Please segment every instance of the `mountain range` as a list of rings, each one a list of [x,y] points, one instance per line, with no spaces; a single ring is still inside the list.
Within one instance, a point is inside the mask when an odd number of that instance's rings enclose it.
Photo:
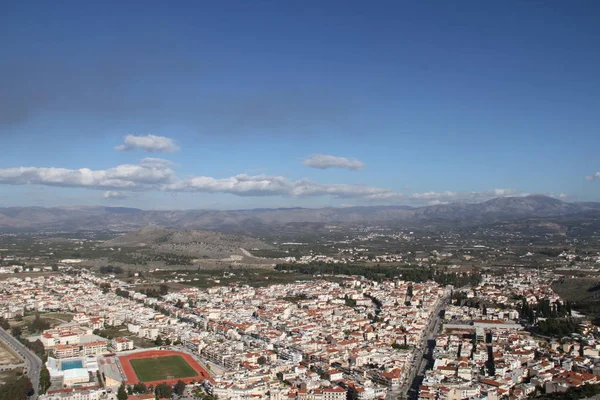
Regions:
[[[69,232],[82,231],[109,231],[120,232],[136,230],[149,224],[172,229],[199,229],[250,234],[262,233],[289,225],[300,224],[333,224],[337,223],[352,224],[396,224],[414,227],[448,223],[467,226],[493,222],[511,221],[529,218],[541,218],[573,215],[582,218],[589,214],[590,218],[600,217],[600,203],[589,202],[572,203],[541,195],[496,198],[480,203],[454,203],[420,207],[398,206],[370,206],[335,208],[292,208],[233,210],[143,210],[135,208],[91,206],[74,206],[49,208],[39,207],[14,207],[0,208],[0,231],[8,232],[63,231]]]

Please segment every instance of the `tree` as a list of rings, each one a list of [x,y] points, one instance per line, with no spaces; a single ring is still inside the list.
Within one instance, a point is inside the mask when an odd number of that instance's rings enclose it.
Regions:
[[[160,338],[160,334],[159,337],[158,335],[154,342],[156,346],[161,346],[163,345],[163,341],[161,337]]]
[[[161,284],[159,287],[159,291],[160,295],[166,295],[168,292],[168,286],[164,284]]]
[[[50,324],[45,320],[41,318],[39,314],[36,314],[34,321],[29,325],[29,327],[30,331],[35,332],[41,332],[50,328]]]
[[[100,373],[100,372],[98,369],[96,372],[96,377],[98,382],[101,387],[104,387],[105,386],[103,381],[102,380]]]
[[[257,359],[257,363],[260,365],[264,365],[267,361],[266,357],[265,356],[261,356]]]
[[[24,339],[20,342],[33,352],[41,359],[44,361],[46,360],[46,354],[44,346],[39,338],[36,341],[32,342]]]
[[[13,326],[11,330],[12,335],[17,338],[21,336],[22,332],[21,328],[17,326]]]
[[[139,394],[143,394],[148,392],[148,389],[144,382],[137,382],[133,387],[133,389],[134,393]]]
[[[406,344],[402,344],[398,343],[395,341],[392,345],[391,347],[396,350],[406,350],[411,349],[409,348],[411,347]]]
[[[0,327],[5,330],[9,330],[10,329],[10,325],[8,321],[2,317],[0,317]]]
[[[168,346],[171,345],[172,342],[171,342],[170,338],[166,338],[164,342],[164,344]]]
[[[156,386],[155,392],[159,399],[160,398],[171,398],[173,394],[173,388],[169,385],[165,383],[161,383]]]
[[[356,300],[352,299],[347,295],[344,296],[345,305],[351,307],[355,307],[356,305]]]
[[[45,394],[49,388],[50,388],[51,384],[50,374],[45,364],[42,364],[41,370],[40,372],[39,389],[42,394]]]
[[[7,382],[0,386],[0,400],[27,400],[34,392],[32,384],[30,380],[26,376],[22,376],[15,380]]]
[[[182,380],[178,380],[175,386],[174,392],[178,395],[180,396],[183,395],[186,387],[186,385]]]
[[[100,273],[105,274],[113,273],[114,271],[114,267],[110,265],[108,266],[101,266],[100,269]]]
[[[133,389],[131,385],[128,385],[127,387],[127,391],[128,395],[133,395]]]
[[[543,335],[563,337],[569,335],[573,333],[578,333],[579,329],[578,324],[570,319],[563,319],[549,318],[540,322],[536,328],[536,331]]]
[[[119,388],[117,394],[117,399],[120,400],[126,400],[128,399],[128,395],[126,391],[126,388],[124,382],[123,382]]]

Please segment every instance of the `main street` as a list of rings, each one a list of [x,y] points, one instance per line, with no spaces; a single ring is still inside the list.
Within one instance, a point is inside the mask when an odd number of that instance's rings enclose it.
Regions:
[[[0,328],[0,339],[16,352],[23,358],[24,358],[27,364],[27,374],[32,384],[34,393],[29,398],[32,400],[36,400],[38,397],[40,374],[42,362],[37,355],[32,352],[15,338],[8,333],[4,329]]]
[[[417,389],[418,379],[424,374],[428,361],[425,357],[426,354],[429,350],[429,346],[436,337],[439,331],[442,320],[442,311],[444,310],[450,296],[450,291],[447,287],[444,294],[438,301],[427,328],[420,349],[415,351],[411,364],[410,373],[408,377],[404,380],[400,390],[401,393],[406,394],[411,389]]]

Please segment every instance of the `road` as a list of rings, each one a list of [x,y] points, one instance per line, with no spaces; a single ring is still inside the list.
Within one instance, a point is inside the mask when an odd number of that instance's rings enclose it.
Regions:
[[[244,255],[245,256],[251,258],[259,258],[255,256],[250,253],[250,252],[243,248],[240,248],[240,250]]]
[[[425,358],[426,352],[430,351],[430,346],[433,342],[439,331],[440,325],[442,322],[441,314],[447,304],[450,294],[447,290],[442,297],[438,301],[434,312],[431,319],[430,319],[422,345],[413,358],[411,365],[410,373],[408,377],[401,386],[400,392],[406,394],[411,387],[414,389],[418,389],[418,385],[421,380],[428,362],[427,358]]]
[[[34,394],[28,398],[32,400],[37,400],[38,396],[40,374],[42,362],[37,356],[2,328],[0,328],[0,339],[25,359],[27,366],[28,376],[31,381],[34,390]]]

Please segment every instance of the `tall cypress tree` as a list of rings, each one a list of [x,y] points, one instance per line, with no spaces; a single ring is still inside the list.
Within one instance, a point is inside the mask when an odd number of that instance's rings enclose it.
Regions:
[[[120,400],[127,400],[128,398],[128,396],[124,382],[123,382],[119,388],[117,394],[117,399]]]

